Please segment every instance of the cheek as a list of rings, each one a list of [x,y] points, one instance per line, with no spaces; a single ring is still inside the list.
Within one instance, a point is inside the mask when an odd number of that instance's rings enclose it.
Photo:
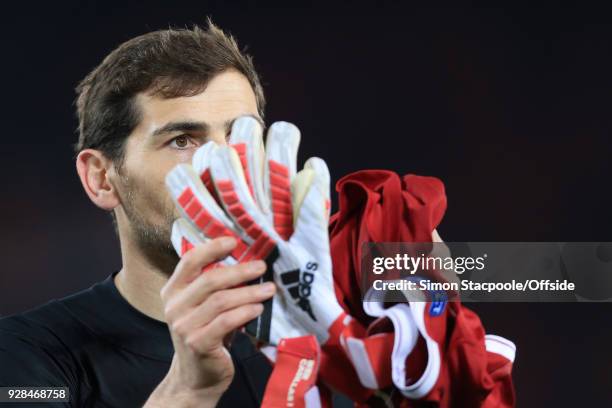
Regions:
[[[162,216],[165,220],[169,214],[173,214],[174,210],[174,205],[169,192],[166,187],[165,180],[167,172],[158,170],[145,181],[147,184],[147,191],[151,202],[150,206],[154,209],[157,214]]]
[[[129,159],[125,164],[130,186],[132,190],[130,195],[134,201],[131,205],[138,211],[156,224],[165,223],[170,219],[176,218],[179,214],[166,187],[165,180],[166,175],[179,163],[190,163],[196,149],[181,150],[162,149],[158,150],[134,149]]]
[[[165,181],[167,175],[177,164],[184,163],[191,164],[192,157],[196,149],[191,149],[186,151],[178,152],[170,157],[165,157],[162,159],[157,161],[157,165],[150,171],[149,189],[152,190],[162,204],[166,212],[170,209],[174,210],[174,205],[170,193],[167,188]]]
[[[189,149],[176,151],[174,154],[175,155],[170,162],[168,167],[167,172],[171,170],[176,164],[182,163],[186,163],[191,164],[192,160],[194,154],[198,147],[194,147]]]
[[[157,164],[149,171],[149,180],[147,180],[148,190],[157,197],[157,200],[160,205],[160,210],[164,211],[164,215],[173,214],[175,219],[180,215],[173,202],[170,194],[166,186],[165,179],[168,173],[177,165],[182,163],[191,164],[193,155],[195,154],[196,148],[179,151],[181,150],[166,152],[169,154],[160,155],[155,162]]]
[[[167,172],[162,166],[151,167],[143,166],[139,166],[136,168],[131,168],[127,173],[127,182],[123,184],[125,191],[123,196],[130,201],[129,205],[136,211],[148,218],[154,218],[156,223],[165,221],[174,210],[174,206],[169,193],[166,188],[165,179]]]

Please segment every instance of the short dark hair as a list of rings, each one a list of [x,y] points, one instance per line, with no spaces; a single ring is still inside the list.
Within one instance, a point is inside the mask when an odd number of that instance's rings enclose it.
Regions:
[[[190,29],[170,29],[151,32],[129,40],[115,49],[91,72],[80,82],[76,89],[78,95],[76,103],[79,126],[79,137],[75,147],[76,152],[89,148],[99,149],[109,158],[120,165],[123,157],[125,141],[140,121],[140,114],[134,100],[138,93],[145,92],[165,98],[196,95],[204,90],[212,78],[227,70],[234,69],[246,77],[254,90],[259,114],[263,117],[265,101],[261,84],[250,56],[242,52],[232,36],[226,34],[208,19],[206,28],[195,26]]]

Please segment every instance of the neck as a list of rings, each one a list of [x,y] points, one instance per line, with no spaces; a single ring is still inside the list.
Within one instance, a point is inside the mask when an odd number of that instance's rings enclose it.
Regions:
[[[152,264],[138,246],[132,239],[122,237],[120,240],[123,266],[119,273],[116,275],[114,281],[119,292],[132,306],[144,314],[154,319],[165,322],[163,308],[163,304],[160,295],[160,290],[167,281],[171,271],[163,271],[158,267]]]

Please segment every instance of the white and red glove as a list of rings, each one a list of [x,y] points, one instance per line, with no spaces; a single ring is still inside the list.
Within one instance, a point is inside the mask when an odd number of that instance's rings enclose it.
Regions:
[[[299,131],[294,125],[279,121],[271,126],[264,157],[261,127],[258,122],[247,116],[234,122],[230,142],[233,146],[224,146],[208,143],[197,151],[193,159],[193,166],[181,163],[167,175],[167,185],[183,217],[176,222],[173,228],[173,244],[180,254],[196,243],[226,235],[235,237],[240,243],[229,257],[221,262],[228,264],[255,259],[265,259],[271,266],[271,273],[261,278],[275,281],[280,290],[257,321],[247,325],[247,332],[263,342],[277,344],[282,338],[314,334],[322,345],[327,341],[331,324],[344,314],[336,299],[333,284],[327,225],[329,216],[329,173],[323,159],[309,158],[300,174],[296,172]]]

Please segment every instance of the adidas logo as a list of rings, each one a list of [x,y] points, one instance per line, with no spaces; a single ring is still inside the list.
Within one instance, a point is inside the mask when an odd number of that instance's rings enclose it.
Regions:
[[[297,301],[297,305],[311,317],[315,322],[317,320],[312,311],[309,299],[311,292],[311,287],[315,277],[313,272],[317,270],[318,266],[317,262],[308,262],[306,265],[306,269],[302,274],[300,269],[291,270],[281,274],[281,278],[282,284],[288,287],[288,291],[292,298]]]

